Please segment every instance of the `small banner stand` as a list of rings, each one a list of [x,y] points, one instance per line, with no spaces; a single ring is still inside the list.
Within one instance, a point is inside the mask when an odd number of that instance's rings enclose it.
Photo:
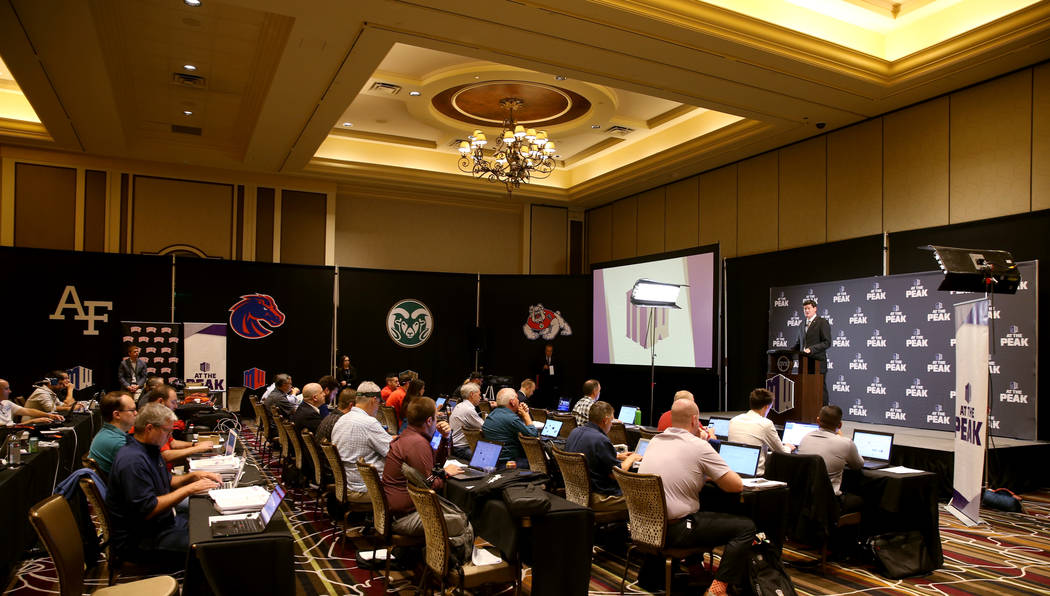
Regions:
[[[955,443],[953,496],[946,509],[967,526],[974,526],[981,523],[980,510],[982,491],[982,475],[985,463],[988,407],[989,315],[989,298],[982,298],[955,304],[956,348]]]

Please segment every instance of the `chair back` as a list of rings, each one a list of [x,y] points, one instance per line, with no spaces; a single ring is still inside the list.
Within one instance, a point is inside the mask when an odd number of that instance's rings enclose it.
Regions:
[[[548,416],[547,410],[539,408],[533,409],[530,408],[529,413],[534,422],[540,422],[545,423]]]
[[[641,439],[651,439],[655,437],[659,432],[649,431],[639,428],[638,431]]]
[[[391,537],[391,521],[386,497],[379,474],[375,467],[367,463],[361,457],[357,463],[360,474],[365,485],[373,506],[373,522],[375,530],[380,537],[387,538]]]
[[[269,417],[264,407],[255,396],[250,396],[250,402],[256,414],[256,423],[258,431],[259,431],[261,440],[266,441],[269,437]]]
[[[389,433],[393,435],[397,434],[399,429],[395,412],[393,407],[380,404],[376,417],[382,425],[386,426]]]
[[[299,438],[299,435],[295,428],[293,423],[289,421],[283,421],[286,436],[290,445],[294,461],[295,467],[301,471],[303,468],[303,462],[302,445]]]
[[[613,467],[613,474],[622,491],[626,501],[629,518],[629,526],[632,542],[654,549],[661,550],[666,546],[668,520],[665,494],[660,476],[651,474],[639,474],[625,471],[618,467]]]
[[[83,593],[84,556],[80,533],[69,505],[63,496],[56,494],[47,498],[30,508],[29,513],[30,521],[54,562],[59,580],[59,588],[61,596],[79,596]]]
[[[108,476],[99,466],[96,460],[95,460],[86,453],[82,458],[83,467],[87,468],[93,471],[103,480],[108,481]]]
[[[409,495],[419,515],[424,531],[426,545],[424,556],[427,567],[439,578],[443,578],[448,574],[450,545],[447,527],[438,497],[433,490],[420,488],[410,483],[406,485]]]
[[[591,490],[589,476],[585,458],[583,454],[564,451],[552,445],[552,452],[563,477],[565,488],[565,498],[571,502],[584,507],[589,507]]]
[[[577,426],[575,417],[571,414],[563,414],[556,413],[552,414],[553,419],[563,422],[558,436],[558,438],[566,439],[571,432]]]
[[[482,431],[479,429],[468,429],[464,428],[462,431],[472,451],[476,450],[476,447],[478,440],[482,439]]]
[[[609,440],[614,444],[627,444],[628,440],[624,423],[618,420],[613,420],[608,436]]]
[[[491,403],[487,399],[483,398],[479,403],[479,407],[481,414],[483,418],[487,417],[492,411]]]
[[[282,461],[288,458],[290,454],[290,443],[285,428],[283,418],[280,414],[275,411],[271,410],[271,416],[280,445],[280,456]]]
[[[94,513],[98,523],[103,543],[107,553],[107,560],[111,561],[108,555],[110,532],[110,521],[107,508],[98,486],[93,479],[87,476],[83,476],[78,479],[78,484],[87,501]]]
[[[345,502],[347,489],[345,473],[341,460],[336,447],[331,443],[323,439],[321,443],[321,448],[332,472],[334,481],[334,490],[335,498],[341,503]]]
[[[314,480],[318,487],[322,487],[323,479],[323,472],[322,461],[319,454],[313,433],[308,429],[304,428],[301,433],[302,444],[305,448],[310,457],[313,464]]]
[[[241,406],[246,389],[245,387],[229,387],[226,397],[226,409],[230,412],[240,412]]]
[[[825,539],[838,524],[839,514],[839,507],[823,458],[818,455],[789,454],[778,452],[769,452],[766,459],[765,478],[785,482],[789,488],[788,503],[786,515],[788,536],[799,542],[809,544],[818,543]]]
[[[535,437],[519,433],[519,440],[522,447],[528,460],[530,469],[536,472],[546,474],[548,473],[546,455],[543,448],[541,440]]]

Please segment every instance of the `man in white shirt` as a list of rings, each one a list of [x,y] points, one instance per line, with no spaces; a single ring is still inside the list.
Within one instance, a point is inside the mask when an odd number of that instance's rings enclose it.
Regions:
[[[469,463],[473,455],[471,448],[463,431],[465,429],[480,431],[484,422],[478,413],[476,408],[481,400],[480,386],[472,383],[466,383],[460,387],[459,392],[463,400],[455,407],[448,420],[451,429],[453,445],[451,452],[454,457],[461,461]]]
[[[862,501],[857,495],[844,494],[841,490],[842,477],[844,468],[857,469],[863,468],[864,462],[852,440],[838,433],[841,426],[842,410],[838,405],[823,406],[818,415],[819,429],[807,434],[798,447],[798,454],[818,454],[824,459],[834,492],[839,499],[841,513],[861,511]]]
[[[348,489],[347,500],[352,502],[365,503],[370,502],[366,487],[357,468],[357,460],[362,457],[365,462],[375,467],[381,475],[392,437],[382,426],[375,417],[380,404],[380,389],[374,382],[366,381],[358,386],[355,405],[349,412],[338,419],[332,431],[332,441],[339,453],[344,469]]]
[[[0,426],[5,426],[17,423],[15,417],[23,417],[23,420],[30,423],[40,422],[63,421],[64,417],[58,414],[45,412],[35,409],[22,407],[9,400],[11,390],[8,381],[0,378]]]
[[[700,438],[699,412],[695,402],[677,399],[671,406],[671,427],[651,439],[639,469],[641,474],[658,474],[663,482],[668,518],[667,547],[684,547],[725,545],[721,561],[708,592],[717,596],[726,595],[729,584],[742,590],[747,584],[749,550],[756,530],[754,523],[746,517],[714,512],[700,512],[699,494],[707,478],[711,478],[720,489],[729,493],[741,493],[743,486],[741,478],[729,468],[708,441]],[[647,557],[639,574],[639,585],[650,591],[663,590],[663,557]]]
[[[790,453],[794,446],[787,446],[782,443],[772,421],[766,417],[773,402],[773,394],[768,390],[759,388],[751,392],[749,399],[751,410],[730,419],[728,441],[763,447],[759,460],[757,473],[760,477],[764,472],[764,464],[766,451],[778,451],[786,453]]]

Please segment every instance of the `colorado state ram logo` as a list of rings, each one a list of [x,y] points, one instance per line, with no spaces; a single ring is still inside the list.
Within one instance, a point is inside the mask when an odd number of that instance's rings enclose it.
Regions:
[[[279,309],[274,299],[270,295],[256,293],[241,296],[241,300],[228,309],[230,313],[229,322],[232,329],[237,335],[247,339],[260,339],[272,334],[272,329],[281,326],[285,320],[285,316]]]
[[[541,338],[545,340],[552,340],[559,335],[572,335],[572,329],[558,311],[553,311],[540,304],[529,306],[529,316],[523,327],[523,332],[528,339],[533,340]]]
[[[425,343],[432,333],[434,325],[433,317],[426,305],[415,299],[404,299],[394,304],[388,313],[386,323],[388,333],[393,341],[402,347],[411,348],[417,347]]]

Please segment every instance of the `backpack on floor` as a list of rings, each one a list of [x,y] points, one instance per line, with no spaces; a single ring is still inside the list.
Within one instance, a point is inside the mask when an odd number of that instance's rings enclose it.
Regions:
[[[748,577],[751,593],[757,596],[797,596],[792,582],[786,573],[781,561],[780,548],[767,540],[763,534],[759,534],[751,547],[748,557]]]

